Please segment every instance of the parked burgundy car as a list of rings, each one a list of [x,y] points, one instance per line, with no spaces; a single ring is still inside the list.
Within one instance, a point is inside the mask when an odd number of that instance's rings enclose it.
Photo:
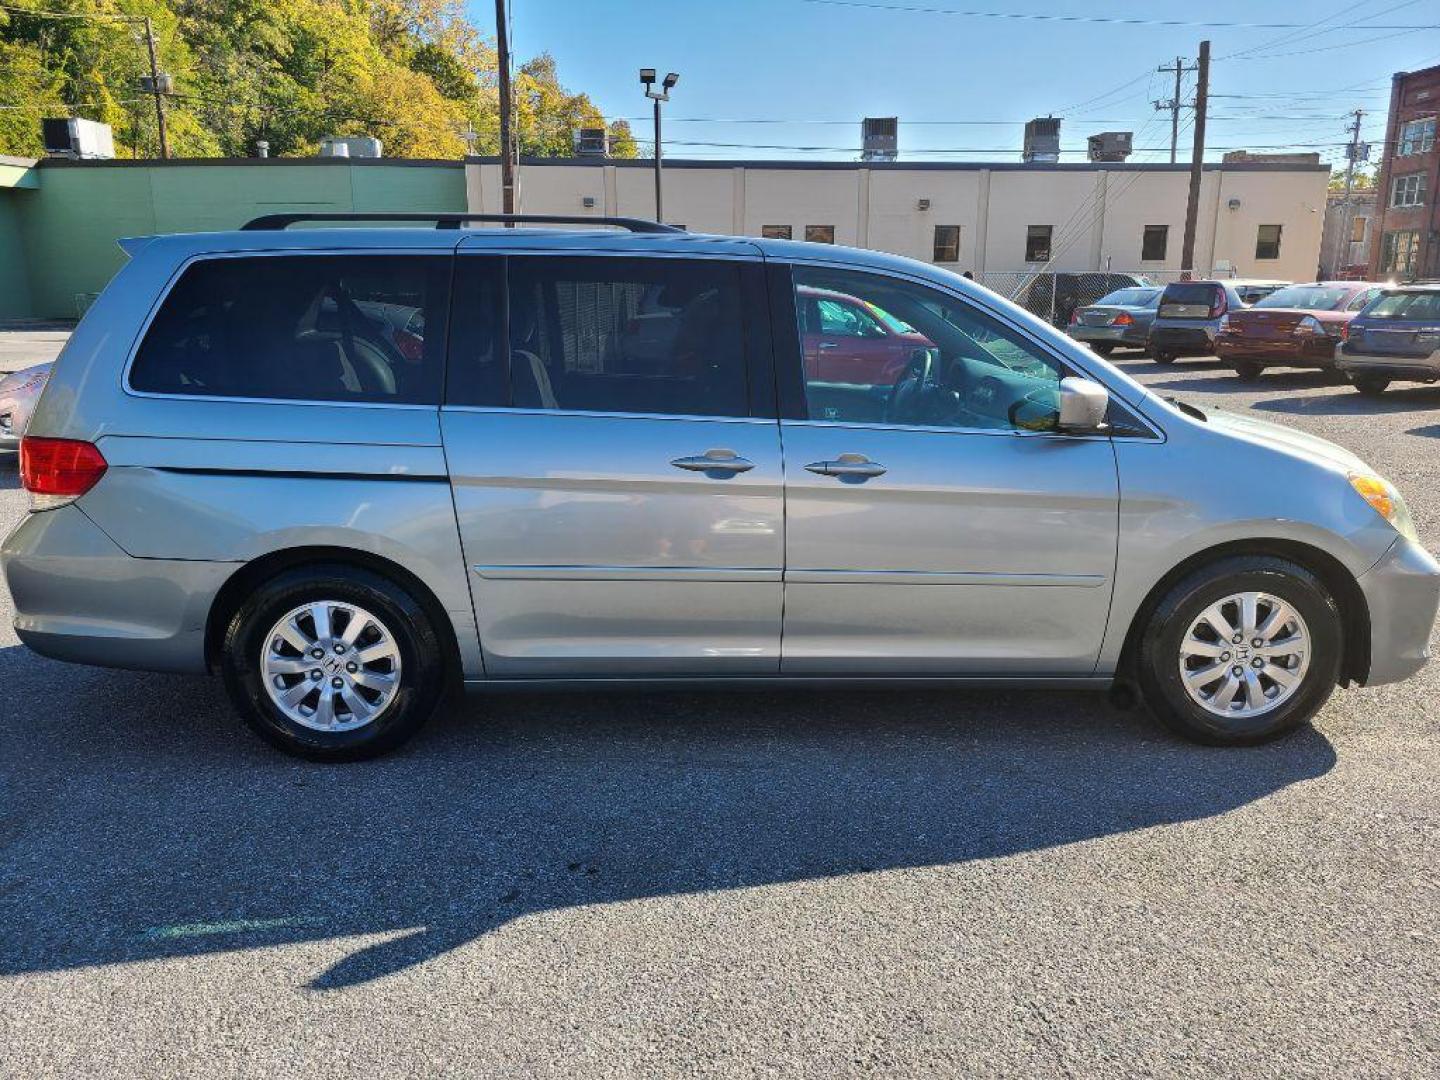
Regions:
[[[1273,366],[1336,369],[1335,352],[1343,329],[1384,287],[1370,282],[1333,281],[1290,285],[1258,300],[1252,307],[1231,311],[1223,320],[1216,339],[1216,354],[1244,379],[1257,378],[1264,368]]]
[[[806,376],[809,381],[884,386],[895,385],[920,352],[936,348],[933,342],[915,329],[881,309],[852,295],[801,286],[797,290]]]

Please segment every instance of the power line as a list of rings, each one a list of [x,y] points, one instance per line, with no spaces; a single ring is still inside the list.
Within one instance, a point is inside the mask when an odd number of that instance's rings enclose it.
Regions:
[[[804,3],[912,14],[927,14],[986,19],[1181,28],[1224,29],[1259,29],[1292,30],[1307,29],[1313,24],[1176,20],[1115,16],[1096,16],[1044,13],[999,12],[876,3],[865,0],[799,0]],[[1424,30],[1440,28],[1435,24],[1405,25],[1372,25],[1368,29],[1401,30]]]

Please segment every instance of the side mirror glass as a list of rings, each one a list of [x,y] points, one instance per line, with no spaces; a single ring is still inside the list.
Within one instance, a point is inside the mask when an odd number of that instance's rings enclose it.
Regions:
[[[1056,429],[1062,432],[1075,433],[1092,433],[1103,430],[1108,409],[1109,399],[1108,391],[1101,385],[1088,379],[1073,376],[1061,379],[1059,394],[1059,414]]]

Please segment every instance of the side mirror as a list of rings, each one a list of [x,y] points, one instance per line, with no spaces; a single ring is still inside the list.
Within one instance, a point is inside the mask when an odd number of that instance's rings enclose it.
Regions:
[[[1101,430],[1104,426],[1109,400],[1108,391],[1102,386],[1088,379],[1072,376],[1060,380],[1059,418],[1056,427],[1058,431],[1072,433],[1093,433]]]

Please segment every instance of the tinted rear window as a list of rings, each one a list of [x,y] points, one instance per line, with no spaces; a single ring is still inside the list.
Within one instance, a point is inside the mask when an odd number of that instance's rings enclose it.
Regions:
[[[451,259],[447,256],[300,256],[214,258],[190,265],[165,301],[142,342],[130,375],[131,387],[144,392],[289,400],[438,404],[443,361],[445,297]]]
[[[1210,283],[1176,283],[1166,286],[1161,303],[1172,304],[1199,305],[1210,306],[1220,290],[1220,286]]]
[[[1344,304],[1353,293],[1348,288],[1313,285],[1295,285],[1282,288],[1259,299],[1254,306],[1261,308],[1287,308],[1313,310],[1336,310]]]
[[[1364,311],[1366,319],[1391,320],[1440,320],[1440,291],[1428,292],[1393,293],[1381,297]]]
[[[520,408],[678,415],[739,416],[748,415],[747,378],[739,265],[730,261],[538,256],[510,258],[509,319],[511,392],[514,406]]]

